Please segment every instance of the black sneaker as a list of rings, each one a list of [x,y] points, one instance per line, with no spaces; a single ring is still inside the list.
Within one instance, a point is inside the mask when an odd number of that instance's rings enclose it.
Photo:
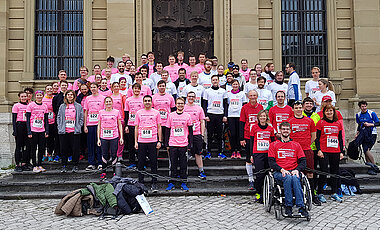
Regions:
[[[314,195],[312,199],[312,201],[315,206],[321,206],[321,202],[320,201],[316,195]]]
[[[61,173],[66,173],[67,171],[67,167],[66,166],[62,166]]]
[[[300,207],[299,209],[299,213],[301,217],[308,217],[309,215],[309,214],[306,209],[305,207]]]
[[[18,166],[16,166],[14,170],[16,172],[22,172],[22,170],[23,172],[22,167]]]
[[[154,182],[151,187],[152,194],[153,193],[157,193],[158,191],[158,187]]]
[[[32,171],[32,168],[28,167],[30,166],[24,165],[22,166],[21,167],[22,171]]]
[[[292,217],[293,215],[292,211],[292,207],[288,206],[285,206],[285,216],[288,217]]]
[[[78,166],[74,166],[72,170],[73,173],[77,173],[79,171]]]

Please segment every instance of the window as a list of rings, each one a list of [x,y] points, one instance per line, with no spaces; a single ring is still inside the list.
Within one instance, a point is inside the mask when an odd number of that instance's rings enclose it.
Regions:
[[[57,79],[58,71],[62,69],[66,70],[69,79],[73,79],[79,75],[79,69],[83,62],[83,0],[36,0],[35,47],[35,79],[42,80],[46,80]]]
[[[325,0],[282,0],[281,21],[282,19],[282,59],[283,69],[285,69],[285,65],[290,62],[294,62],[297,66],[296,69],[300,77],[311,77],[311,67],[318,66],[321,70],[321,77],[327,77],[328,66],[327,63],[327,42],[326,19],[326,7]]]

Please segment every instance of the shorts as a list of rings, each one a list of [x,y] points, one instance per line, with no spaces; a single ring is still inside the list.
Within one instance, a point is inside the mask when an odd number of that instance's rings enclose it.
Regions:
[[[202,135],[198,134],[200,135],[194,135],[193,138],[193,148],[191,150],[191,155],[194,156],[195,154],[200,155],[202,155],[203,151],[203,147],[204,143]]]
[[[363,152],[365,153],[366,152],[372,149],[372,148],[375,143],[377,138],[377,134],[373,134],[372,133],[371,138],[370,140],[364,140],[366,141],[362,143]]]
[[[306,164],[307,168],[314,170],[314,163],[315,165],[314,158],[314,151],[310,149],[311,150],[304,150],[304,153],[306,157]],[[304,171],[311,173],[311,171],[307,170]]]

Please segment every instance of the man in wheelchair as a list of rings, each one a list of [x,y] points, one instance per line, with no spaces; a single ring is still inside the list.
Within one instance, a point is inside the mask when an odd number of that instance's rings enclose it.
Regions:
[[[291,131],[291,126],[287,121],[281,123],[279,127],[280,131],[280,140],[271,143],[268,151],[269,165],[274,171],[273,175],[275,180],[283,183],[285,198],[285,216],[292,217],[293,215],[292,209],[293,205],[293,194],[295,198],[295,203],[299,210],[299,215],[302,217],[308,217],[309,215],[305,207],[300,175],[306,166],[306,158],[300,144],[292,140],[289,136]]]

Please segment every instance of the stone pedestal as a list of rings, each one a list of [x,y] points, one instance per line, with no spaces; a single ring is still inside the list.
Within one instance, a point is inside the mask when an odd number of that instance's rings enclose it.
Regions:
[[[12,164],[14,164],[14,160],[15,140],[13,136],[12,137],[13,127],[12,129],[11,113],[0,113],[0,167],[6,167]]]

